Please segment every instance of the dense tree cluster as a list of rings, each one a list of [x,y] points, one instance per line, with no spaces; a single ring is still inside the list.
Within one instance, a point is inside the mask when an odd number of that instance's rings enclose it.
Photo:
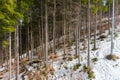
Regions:
[[[101,38],[101,34],[106,30],[109,30],[109,34],[111,33],[110,29],[111,29],[112,6],[112,0],[0,0],[0,60],[1,64],[3,63],[9,59],[10,60],[9,62],[11,63],[11,58],[15,58],[17,63],[16,66],[17,76],[19,73],[19,60],[25,58],[21,55],[26,54],[26,58],[31,61],[33,60],[33,56],[37,55],[39,60],[47,61],[44,63],[47,63],[48,59],[48,55],[52,54],[56,54],[56,49],[58,49],[63,48],[64,56],[66,53],[66,48],[71,46],[73,44],[77,45],[76,46],[76,55],[81,55],[79,54],[81,47],[79,46],[79,42],[82,42],[84,46],[83,49],[87,48],[88,47],[88,65],[90,66],[89,60],[90,58],[90,50],[91,37],[94,36],[94,46],[93,50],[97,50],[96,41],[97,37],[95,36],[99,35]],[[120,7],[119,5],[120,1],[119,0],[115,0],[115,19],[117,23],[117,17],[120,13],[119,11]],[[78,60],[80,64],[80,57],[78,57]],[[89,39],[87,43],[86,39]],[[117,24],[116,22],[115,25]],[[11,69],[11,64],[10,66]],[[88,42],[88,46],[87,45]]]

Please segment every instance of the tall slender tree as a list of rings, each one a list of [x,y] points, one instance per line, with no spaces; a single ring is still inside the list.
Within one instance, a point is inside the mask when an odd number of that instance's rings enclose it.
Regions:
[[[45,0],[45,60],[47,65],[48,59],[47,60],[48,55],[48,8],[47,4],[48,0]]]
[[[53,50],[54,55],[56,53],[55,50],[55,44],[56,46],[55,41],[56,36],[55,38],[56,32],[55,34],[56,26],[56,0],[54,0],[54,6],[53,19],[53,47],[54,45]]]
[[[12,68],[11,65],[12,67],[11,62],[11,58],[12,60],[11,53],[11,31],[9,34],[9,79],[11,79],[12,71],[11,70]]]
[[[112,8],[112,28],[111,31],[112,29],[111,34],[111,54],[113,54],[114,42],[114,0],[113,0],[112,5],[113,3]]]
[[[65,51],[66,47],[65,44],[66,38],[66,34],[65,36],[66,32],[66,1],[64,1],[63,4],[64,8],[63,21],[63,35],[64,47],[64,54],[66,54],[66,49]]]
[[[87,65],[88,63],[88,68],[90,68],[90,0],[88,0],[88,60]]]

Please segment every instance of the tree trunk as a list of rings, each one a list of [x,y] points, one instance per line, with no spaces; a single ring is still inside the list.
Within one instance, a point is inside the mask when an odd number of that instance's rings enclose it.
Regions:
[[[12,75],[11,68],[11,31],[9,34],[9,79],[11,79],[11,73]]]
[[[96,37],[97,25],[97,12],[95,15],[95,21],[94,34],[94,49],[96,49]]]
[[[112,13],[112,25],[111,38],[111,54],[113,54],[114,42],[114,0],[113,0]]]
[[[45,60],[47,65],[48,59],[47,60],[48,55],[48,13],[47,8],[48,10],[47,1],[48,0],[46,0],[45,7]]]
[[[55,44],[56,46],[55,41],[55,40],[56,36],[55,38],[56,32],[55,31],[56,27],[55,29],[56,25],[56,0],[54,0],[54,6],[53,19],[53,53],[56,54],[55,49]]]
[[[65,36],[66,32],[66,1],[62,2],[65,4],[63,4],[64,6],[64,10],[63,21],[64,21],[63,26],[63,34],[64,46],[64,54],[66,54],[65,48],[66,49],[65,43],[66,39],[65,41],[66,37],[66,34]]]
[[[16,39],[15,44],[16,42],[15,47],[16,60],[16,80],[19,80],[19,32],[18,34],[19,30],[18,24],[16,25],[16,29],[15,34],[16,38],[15,41]]]
[[[88,63],[88,68],[90,68],[90,0],[88,0],[88,58],[87,65]]]

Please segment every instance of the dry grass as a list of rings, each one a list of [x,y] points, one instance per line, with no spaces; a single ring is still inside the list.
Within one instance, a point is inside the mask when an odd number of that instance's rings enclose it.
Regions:
[[[34,74],[35,80],[42,80],[41,76],[39,72],[39,71],[36,70]]]
[[[29,71],[25,73],[27,74],[25,75],[27,75],[29,80],[33,80],[33,74],[32,76],[30,71]]]
[[[119,59],[119,57],[113,54],[109,54],[111,55],[107,55],[106,58],[109,60],[113,60],[114,61],[118,59]]]
[[[67,57],[69,58],[66,60],[71,61],[74,59],[72,57]]]
[[[23,58],[20,62],[20,64],[24,65],[28,64],[29,60],[27,58]]]
[[[78,58],[78,55],[76,54],[74,54],[74,59]]]
[[[3,73],[0,73],[0,79],[4,78],[3,77]]]
[[[59,57],[58,54],[50,54],[49,57],[51,59],[54,61],[56,61],[58,58]]]
[[[48,65],[45,67],[46,68],[42,70],[42,73],[45,77],[47,74],[47,72],[50,72],[51,75],[54,75],[54,72],[55,70],[52,66]]]

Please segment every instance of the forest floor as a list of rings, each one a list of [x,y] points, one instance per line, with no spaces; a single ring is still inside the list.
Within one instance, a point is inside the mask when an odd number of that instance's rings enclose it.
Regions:
[[[73,45],[68,49],[66,49],[66,58],[63,57],[63,49],[57,50],[57,58],[55,59],[49,59],[50,66],[49,64],[48,68],[46,69],[43,64],[37,63],[30,64],[23,67],[21,68],[25,68],[25,71],[21,72],[19,76],[19,80],[47,80],[44,78],[48,78],[48,80],[89,80],[87,72],[85,72],[85,66],[87,62],[87,48],[84,50],[80,50],[80,64],[82,65],[78,65],[78,56],[75,56],[75,46]],[[92,50],[93,46],[93,43],[91,42],[91,48],[90,56],[91,60],[90,61],[91,67],[94,73],[95,77],[93,80],[120,80],[120,59],[115,60],[110,60],[106,59],[106,56],[110,54],[111,43],[110,39],[111,41],[110,34],[109,36],[107,31],[101,35],[107,35],[105,36],[107,37],[102,40],[97,40],[97,50]],[[120,24],[119,24],[115,32],[117,33],[117,35],[114,40],[114,45],[113,54],[114,54],[120,57]],[[3,76],[0,80],[8,80],[9,75],[8,72],[5,72]],[[0,72],[4,71],[5,69],[5,67],[1,68],[0,67]],[[14,76],[16,74],[12,73],[15,74],[12,77],[14,78],[10,80],[15,80]],[[48,70],[49,71],[47,73],[47,74],[44,72]],[[52,66],[52,68],[50,69],[49,70],[47,69],[49,68]],[[94,63],[94,60],[93,59],[97,59]],[[80,46],[82,47],[82,45],[80,42]],[[40,70],[43,73],[39,73]],[[39,79],[34,79],[37,77]],[[90,40],[93,41],[93,38]],[[43,76],[47,76],[48,77],[43,77]],[[41,69],[40,67],[41,64]],[[42,79],[43,78],[45,79]]]

